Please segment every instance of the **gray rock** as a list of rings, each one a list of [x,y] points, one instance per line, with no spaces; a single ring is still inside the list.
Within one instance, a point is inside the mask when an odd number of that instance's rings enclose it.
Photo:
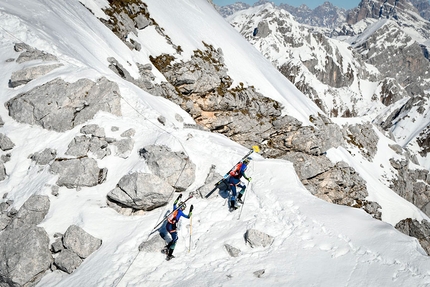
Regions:
[[[57,268],[69,274],[70,274],[77,268],[78,268],[83,261],[77,254],[72,251],[68,249],[63,249],[55,259],[54,263]]]
[[[261,278],[261,276],[265,274],[265,269],[260,269],[262,270],[258,270],[254,272],[253,271],[254,276],[258,277],[256,278]]]
[[[116,147],[116,151],[115,154],[120,157],[123,158],[128,158],[128,157],[131,153],[134,147],[134,140],[130,138],[126,138],[128,139],[122,139],[111,144]]]
[[[0,159],[5,163],[9,161],[10,161],[11,157],[11,154],[10,153],[6,153],[8,154],[1,155]]]
[[[75,188],[85,186],[91,187],[100,184],[105,181],[107,174],[107,168],[100,169],[97,165],[97,161],[86,157],[82,158],[76,159],[58,159],[50,166],[50,171],[60,175],[56,183],[59,186],[65,186],[68,188]]]
[[[234,247],[228,244],[224,244],[224,246],[228,253],[231,257],[238,257],[240,255],[241,251],[241,250]]]
[[[167,146],[162,146],[150,145],[140,150],[140,154],[146,161],[148,166],[152,173],[166,180],[171,186],[180,191],[184,191],[195,181],[195,164],[182,152],[172,152]]]
[[[9,225],[12,220],[12,218],[8,216],[7,212],[3,212],[1,213],[0,214],[0,231],[4,229]]]
[[[123,132],[120,136],[123,137],[133,137],[135,135],[136,131],[132,128],[129,129]]]
[[[51,194],[55,196],[58,196],[59,194],[59,187],[57,185],[53,185],[51,188]]]
[[[215,171],[216,166],[212,165],[206,178],[205,183],[204,185],[200,187],[196,190],[199,195],[203,198],[215,188],[217,188],[215,185],[222,177],[223,176],[216,172]],[[214,192],[211,197],[215,196],[216,193]]]
[[[6,179],[7,178],[6,169],[4,165],[3,161],[0,160],[0,181],[2,181]]]
[[[101,77],[97,82],[86,79],[81,79],[73,83],[66,82],[61,79],[56,79],[41,86],[36,87],[29,91],[18,95],[10,100],[5,105],[9,111],[10,116],[20,123],[35,124],[39,125],[46,129],[62,132],[72,129],[74,126],[79,125],[94,117],[97,112],[102,111],[109,112],[115,115],[121,116],[120,93],[119,88],[117,84]]]
[[[22,52],[19,56],[16,61],[18,63],[22,63],[35,60],[50,61],[57,61],[57,59],[54,55],[41,51],[30,46],[24,43],[17,43],[14,48],[16,52]]]
[[[115,188],[107,194],[108,200],[118,203],[126,207],[130,207],[137,210],[152,210],[163,205],[167,204],[171,193],[172,189],[163,179],[153,174],[136,173],[134,173],[123,176]]]
[[[81,228],[75,225],[71,225],[66,231],[63,238],[63,243],[64,247],[74,252],[81,258],[85,259],[99,248],[102,244],[102,240],[96,238],[85,231]]]
[[[46,165],[52,162],[56,157],[57,153],[55,149],[47,148],[43,150],[43,151],[32,154],[30,157],[36,164],[41,165]]]
[[[42,195],[31,195],[19,210],[12,222],[7,228],[20,228],[24,226],[31,225],[36,225],[42,222],[49,210],[50,206],[50,201],[48,196]]]
[[[175,119],[179,122],[181,123],[185,121],[184,120],[182,116],[176,113],[175,115]]]
[[[139,14],[134,20],[136,24],[137,29],[141,30],[145,28],[149,25],[150,25],[151,21],[145,17],[141,14]]]
[[[251,247],[257,247],[261,246],[264,247],[268,246],[272,244],[275,238],[271,236],[260,231],[253,229],[248,229],[245,234],[245,238],[246,242],[250,244]]]
[[[11,78],[9,82],[9,87],[13,88],[18,87],[18,86],[27,84],[27,83],[44,75],[61,66],[63,65],[61,64],[56,64],[54,65],[41,65],[33,67],[26,68],[22,70],[18,71],[12,73]]]
[[[57,253],[62,251],[63,249],[64,251],[64,247],[62,242],[62,238],[57,238],[57,240],[51,244],[51,250],[53,253]]]
[[[7,136],[2,133],[0,133],[0,149],[4,151],[11,150],[15,145],[8,136]]]
[[[80,157],[87,156],[89,152],[95,155],[98,159],[102,159],[107,156],[111,154],[111,152],[108,146],[108,142],[104,138],[100,138],[95,136],[88,137],[90,136],[78,136],[73,139],[68,145],[68,149],[65,154],[67,155],[71,155],[76,157]]]
[[[0,282],[4,282],[8,286],[33,286],[39,282],[45,271],[49,269],[53,260],[49,247],[49,239],[47,233],[43,228],[32,225],[28,225],[17,229],[8,228],[0,233]]]
[[[147,241],[142,242],[139,246],[139,251],[149,253],[160,253],[161,250],[165,247],[166,243],[164,239],[160,236],[158,234],[154,236]]]
[[[100,127],[96,124],[89,124],[91,125],[86,125],[81,128],[80,131],[82,134],[86,134],[95,136],[96,137],[102,138],[106,137],[104,128]]]
[[[156,119],[162,124],[165,125],[166,121],[166,118],[164,116],[160,116]]]
[[[424,219],[421,223],[415,219],[408,218],[401,221],[395,225],[395,228],[406,235],[411,236],[417,238],[419,242],[428,255],[430,255],[430,222]]]

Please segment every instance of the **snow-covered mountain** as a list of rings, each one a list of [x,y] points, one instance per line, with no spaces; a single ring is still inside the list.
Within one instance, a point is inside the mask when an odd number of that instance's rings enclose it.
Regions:
[[[425,285],[430,283],[429,269],[428,214],[430,198],[425,195],[430,182],[427,170],[414,161],[411,153],[386,136],[364,118],[332,119],[286,78],[257,50],[221,17],[211,4],[204,0],[161,1],[157,0],[133,1],[76,0],[58,1],[5,0],[0,3],[0,60],[1,64],[0,107],[0,188],[0,286],[302,286]],[[228,211],[227,192],[221,188],[205,199],[214,185],[254,144],[261,148],[260,154],[254,153],[247,173],[250,177],[243,207],[232,214]],[[186,203],[195,207],[191,219],[181,219],[174,260],[166,262],[160,251],[165,242],[161,236],[166,230],[155,228],[171,210],[178,193],[195,196]],[[305,36],[316,43],[325,40],[297,27],[297,33],[287,39],[293,43]],[[327,45],[343,55],[352,56],[345,43]],[[361,68],[351,62],[337,65],[342,71],[349,66],[355,76]],[[264,25],[257,33],[265,33]]]

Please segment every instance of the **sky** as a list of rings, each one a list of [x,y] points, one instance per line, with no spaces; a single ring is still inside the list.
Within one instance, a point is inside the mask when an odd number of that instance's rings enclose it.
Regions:
[[[304,0],[300,1],[290,0],[271,0],[277,5],[278,5],[282,3],[289,4],[289,5],[297,7],[303,4],[305,4],[312,9],[316,8],[318,6],[322,5],[327,0]],[[330,2],[336,6],[346,9],[349,9],[357,7],[360,2],[360,0],[351,0],[347,1],[343,0],[332,0],[328,2]],[[223,6],[235,3],[236,2],[242,2],[247,3],[251,5],[257,2],[256,0],[213,0],[213,3],[219,6]]]
[[[53,242],[55,232],[63,233],[72,224],[78,225],[91,235],[102,240],[102,246],[90,256],[70,275],[57,270],[45,273],[38,287],[98,286],[124,287],[235,286],[423,286],[430,283],[430,261],[415,239],[402,234],[387,222],[376,220],[362,210],[328,203],[311,195],[299,180],[291,162],[279,159],[266,159],[255,153],[247,173],[252,179],[244,196],[245,204],[238,212],[230,213],[224,197],[216,192],[207,199],[196,196],[188,203],[194,205],[192,220],[181,218],[174,261],[167,262],[157,245],[153,244],[154,250],[137,251],[141,242],[159,238],[158,233],[152,234],[153,228],[171,208],[172,199],[167,206],[132,216],[121,215],[106,205],[106,194],[115,187],[122,176],[130,172],[149,170],[137,151],[149,144],[165,145],[175,151],[181,151],[196,164],[196,180],[185,193],[196,190],[203,185],[211,167],[215,164],[217,173],[224,175],[248,150],[221,135],[185,127],[178,115],[190,124],[195,122],[180,107],[163,98],[150,95],[122,79],[107,67],[107,56],[115,57],[124,67],[137,68],[136,62],[147,63],[152,51],[157,54],[174,50],[153,26],[143,29],[135,39],[142,45],[141,53],[133,52],[77,1],[1,0],[0,5],[0,79],[8,79],[12,73],[26,66],[10,59],[18,57],[13,47],[17,40],[24,41],[31,46],[55,55],[63,66],[44,76],[14,89],[9,88],[6,80],[0,87],[0,104],[4,103],[21,92],[60,77],[70,80],[85,77],[107,77],[118,84],[122,97],[122,117],[117,117],[104,111],[87,122],[104,128],[108,137],[119,140],[122,132],[131,128],[135,130],[133,151],[124,159],[113,154],[97,160],[98,166],[109,169],[105,183],[92,187],[83,187],[78,190],[59,187],[59,196],[53,196],[51,188],[57,180],[48,167],[36,166],[27,156],[49,147],[58,151],[59,157],[63,157],[68,144],[77,135],[80,127],[61,133],[46,130],[34,125],[18,123],[9,116],[6,108],[0,109],[0,117],[6,122],[0,130],[15,142],[9,161],[5,164],[9,179],[0,182],[0,198],[13,200],[17,210],[32,193],[50,196],[50,212],[40,225]],[[236,81],[255,84],[256,89],[277,99],[288,109],[288,115],[304,120],[316,111],[314,105],[273,67],[261,54],[242,37],[205,1],[187,0],[170,1],[146,0],[151,15],[175,44],[182,46],[184,55],[190,55],[205,42],[222,48],[229,75]],[[387,157],[395,157],[395,150],[380,149],[373,162],[367,162],[358,170],[367,182],[372,182],[368,192],[382,194],[386,201],[380,202],[384,213],[406,218],[419,213],[418,209],[384,186],[377,176],[382,166],[390,166]],[[269,246],[252,246],[244,242],[244,234],[250,229],[257,230],[273,238]],[[332,162],[345,161],[352,165],[365,161],[340,148],[327,151]],[[100,8],[92,11],[96,15],[103,13],[100,0],[82,0],[87,7]],[[226,244],[240,250],[239,257],[231,257],[225,249]],[[389,139],[381,138],[378,146],[388,146]],[[158,122],[159,115],[167,119],[164,126]],[[163,78],[152,69],[159,81]]]

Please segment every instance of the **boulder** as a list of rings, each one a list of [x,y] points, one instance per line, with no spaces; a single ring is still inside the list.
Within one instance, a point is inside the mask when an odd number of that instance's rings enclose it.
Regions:
[[[132,128],[131,128],[127,130],[120,134],[122,135],[119,136],[124,137],[133,137],[135,135],[136,131]]]
[[[1,181],[5,180],[7,176],[5,167],[3,161],[0,160],[0,181]]]
[[[246,242],[250,244],[251,247],[257,247],[261,246],[264,247],[268,246],[272,244],[275,238],[271,236],[260,231],[253,229],[248,229],[245,234],[245,238]]]
[[[63,249],[55,259],[54,263],[57,268],[69,274],[70,274],[77,268],[78,268],[83,261],[77,254],[72,251],[68,249]]]
[[[165,247],[166,243],[164,239],[160,236],[158,234],[154,236],[147,241],[142,242],[139,246],[139,251],[142,251],[148,253],[160,253],[161,250]]]
[[[53,261],[51,253],[49,249],[49,236],[43,228],[32,225],[27,225],[16,229],[8,228],[0,233],[0,286],[4,283],[8,286],[32,286],[36,285],[43,275],[50,267]]]
[[[7,136],[2,133],[0,133],[0,149],[4,151],[11,150],[15,145],[8,136]]]
[[[224,246],[226,250],[231,257],[238,257],[240,255],[241,251],[241,250],[234,247],[228,244],[225,244]]]
[[[421,223],[415,219],[408,218],[401,221],[395,225],[395,228],[406,235],[411,236],[417,238],[419,242],[427,254],[430,255],[430,222],[424,219]]]
[[[83,126],[80,130],[80,132],[83,134],[91,135],[96,137],[103,138],[106,136],[104,128],[101,127],[96,124],[90,124]]]
[[[48,61],[58,61],[58,60],[55,56],[44,51],[41,51],[30,46],[24,43],[16,43],[14,49],[17,52],[22,52],[19,56],[16,61],[18,63],[22,63],[35,60]]]
[[[121,116],[120,93],[119,88],[117,84],[103,77],[94,82],[88,79],[81,79],[73,83],[68,83],[61,79],[55,79],[43,85],[36,87],[31,90],[18,95],[8,101],[5,105],[9,111],[10,116],[20,123],[35,124],[49,130],[64,132],[93,118],[96,113],[100,111],[108,112],[118,116]]]
[[[91,187],[100,184],[105,181],[107,174],[107,169],[105,168],[100,169],[97,165],[97,160],[86,157],[83,158],[73,159],[58,159],[50,166],[50,171],[60,175],[56,183],[59,186],[65,186],[68,188],[75,188],[85,186]]]
[[[184,191],[195,181],[195,165],[184,152],[172,152],[169,147],[164,146],[150,145],[140,150],[140,154],[146,161],[148,166],[152,173],[167,181],[172,186],[179,191]]]
[[[109,145],[105,138],[101,138],[93,136],[87,136],[77,136],[69,143],[68,148],[65,154],[70,155],[77,157],[82,157],[87,156],[89,152],[95,155],[98,159],[102,159],[107,156],[111,154],[111,152],[107,145]]]
[[[21,207],[16,215],[13,219],[12,223],[7,228],[18,228],[29,225],[36,225],[42,222],[49,210],[50,206],[50,201],[48,196],[42,195],[31,195]]]
[[[205,183],[204,185],[200,187],[196,190],[199,195],[203,198],[215,188],[220,188],[223,186],[217,187],[215,185],[222,177],[222,175],[221,175],[215,171],[216,166],[212,165],[206,178]]]
[[[66,231],[63,238],[63,243],[64,247],[77,254],[80,258],[85,259],[99,248],[102,244],[102,240],[96,238],[91,235],[78,226],[72,224]]]
[[[38,152],[37,152],[29,156],[29,158],[34,161],[35,161],[36,164],[41,165],[46,165],[53,161],[56,157],[57,153],[55,149],[47,148],[42,151]]]
[[[27,84],[27,83],[44,75],[61,66],[63,65],[61,64],[55,64],[53,65],[41,65],[33,67],[29,67],[12,73],[11,78],[9,82],[9,87],[12,88],[18,87],[18,86]]]
[[[130,138],[125,138],[127,139],[122,139],[118,141],[115,141],[115,142],[111,144],[116,147],[116,151],[115,154],[120,157],[123,158],[128,158],[128,157],[131,153],[134,147],[134,140]]]
[[[148,211],[167,204],[170,196],[172,192],[172,188],[161,178],[153,174],[149,174],[134,172],[136,173],[129,174],[122,177],[115,188],[107,194],[108,200],[126,207],[129,207],[138,210],[143,210]]]

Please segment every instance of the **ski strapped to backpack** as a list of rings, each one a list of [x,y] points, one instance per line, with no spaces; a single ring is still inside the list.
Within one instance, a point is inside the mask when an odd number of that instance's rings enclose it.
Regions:
[[[253,146],[251,150],[244,156],[243,156],[241,160],[232,167],[216,184],[215,182],[215,188],[208,193],[205,197],[206,198],[208,198],[217,188],[222,182],[230,176],[230,174],[235,168],[238,164],[242,162],[249,156],[254,152],[258,153],[260,151],[258,146]]]
[[[162,219],[153,229],[153,231],[157,228],[167,219],[174,213],[178,211],[182,206],[182,204],[183,204],[193,197],[193,193],[190,193],[189,197],[183,201],[178,205],[176,209],[173,210]]]

